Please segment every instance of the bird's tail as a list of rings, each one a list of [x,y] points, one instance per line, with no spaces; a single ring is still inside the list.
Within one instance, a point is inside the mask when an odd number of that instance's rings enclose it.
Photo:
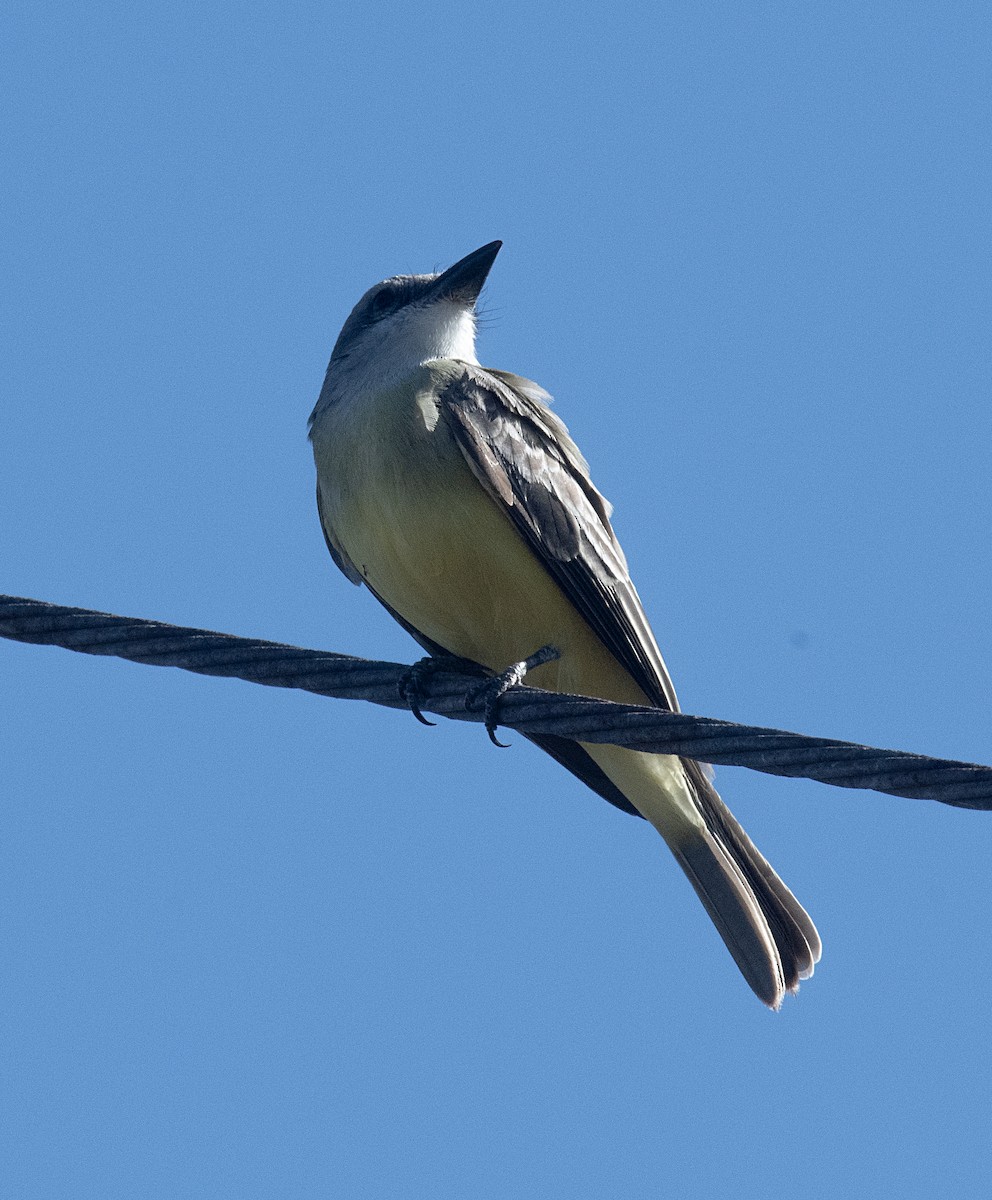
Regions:
[[[580,744],[560,738],[529,735],[530,739],[616,807],[645,817],[660,832],[689,879],[750,986],[763,1002],[777,1010],[786,992],[796,991],[800,981],[810,976],[822,950],[819,936],[808,915],[746,834],[722,800],[698,762],[661,755],[652,755],[605,745]]]
[[[683,759],[683,766],[706,827],[667,841],[751,988],[766,1005],[777,1010],[785,993],[797,990],[800,981],[810,976],[821,953],[821,940],[809,916],[741,828],[697,763]]]

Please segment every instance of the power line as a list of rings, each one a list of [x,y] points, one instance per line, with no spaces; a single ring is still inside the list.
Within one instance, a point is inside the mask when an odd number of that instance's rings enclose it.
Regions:
[[[683,714],[519,687],[510,690],[500,702],[500,724],[523,733],[552,734],[586,742],[610,743],[642,751],[673,754],[719,765],[736,765],[780,776],[805,777],[842,787],[869,789],[903,797],[935,800],[955,807],[992,810],[992,767],[966,763]],[[393,708],[406,708],[398,687],[409,668],[403,664],[370,660],[272,642],[0,595],[0,636],[17,641],[58,646],[84,653],[110,655],[146,664],[177,667],[201,674],[232,677],[270,686],[295,688],[338,699],[359,699]],[[433,673],[424,685],[423,710],[454,719],[483,722],[483,713],[466,710],[466,697],[478,684],[478,675],[446,670]]]

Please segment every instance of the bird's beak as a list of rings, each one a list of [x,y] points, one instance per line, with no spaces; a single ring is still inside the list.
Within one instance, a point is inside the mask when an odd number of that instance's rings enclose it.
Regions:
[[[446,299],[456,300],[469,308],[474,306],[502,244],[498,239],[485,245],[466,256],[442,273],[433,281],[425,299],[430,302]]]

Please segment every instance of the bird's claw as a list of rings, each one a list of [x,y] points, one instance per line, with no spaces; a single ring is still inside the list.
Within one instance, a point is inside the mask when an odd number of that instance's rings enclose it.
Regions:
[[[498,710],[500,701],[507,691],[521,682],[526,672],[523,663],[517,663],[495,676],[486,680],[471,690],[466,696],[465,705],[467,709],[474,710],[480,707],[484,709],[485,728],[492,743],[499,748],[509,748],[509,744],[500,742],[496,734],[498,722]]]
[[[513,687],[520,684],[530,670],[560,657],[560,651],[552,645],[546,645],[524,660],[513,664],[505,670],[472,689],[466,697],[466,708],[472,710],[483,706],[486,731],[493,744],[500,748],[509,748],[509,744],[500,742],[496,734],[499,706],[503,696]]]
[[[456,656],[439,655],[422,658],[408,668],[401,676],[398,682],[398,694],[418,721],[427,726],[435,727],[437,723],[425,717],[420,706],[425,696],[425,685],[434,674],[446,671],[479,671],[478,665]]]

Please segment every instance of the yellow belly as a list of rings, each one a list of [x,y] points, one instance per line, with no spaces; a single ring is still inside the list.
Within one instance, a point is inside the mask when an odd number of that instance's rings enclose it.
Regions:
[[[365,429],[351,428],[332,445],[317,446],[318,470],[326,495],[336,483],[329,517],[335,539],[373,590],[418,630],[452,653],[464,656],[498,671],[526,657],[545,644],[555,644],[563,652],[561,661],[534,672],[535,686],[570,686],[594,686],[592,659],[603,659],[603,685],[617,674],[617,665],[531,551],[508,518],[478,482],[443,422],[431,427],[409,391],[377,400],[378,411],[363,413]],[[627,695],[609,697],[646,701],[628,676]]]
[[[636,704],[650,703],[633,679],[605,647],[534,555],[508,518],[479,483],[442,422],[430,422],[430,405],[409,391],[383,397],[341,425],[335,438],[314,439],[315,455],[333,537],[374,591],[419,632],[449,651],[499,671],[550,644],[558,648],[561,658],[529,673],[528,685]],[[587,744],[586,749],[653,823],[669,835],[690,816],[692,825],[700,819],[688,797],[679,759]]]

